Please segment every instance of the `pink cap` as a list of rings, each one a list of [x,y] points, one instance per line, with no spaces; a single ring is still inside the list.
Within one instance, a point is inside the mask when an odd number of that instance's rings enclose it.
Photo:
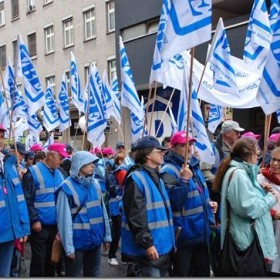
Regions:
[[[185,144],[186,142],[186,132],[184,131],[178,131],[180,132],[176,132],[171,138],[170,142],[173,147],[176,144]],[[197,141],[196,139],[188,136],[188,140],[189,144],[191,142],[193,143]]]
[[[259,140],[261,137],[261,135],[259,134],[254,134],[254,133],[250,131],[251,132],[247,132],[241,135],[243,136],[240,137],[251,137],[257,139],[255,140]]]
[[[274,142],[275,143],[279,140],[280,136],[280,133],[275,133],[271,135],[270,136],[268,139],[270,141]]]
[[[103,151],[103,155],[105,155],[105,156],[110,154],[114,155],[115,153],[115,151],[110,147],[104,147],[102,153]]]
[[[43,147],[39,144],[35,144],[31,146],[30,151],[36,151],[34,152],[38,151],[42,151],[43,149]]]
[[[49,151],[54,151],[58,152],[61,156],[65,158],[69,158],[70,157],[68,153],[66,151],[66,145],[63,143],[55,143],[51,144],[48,148]]]
[[[95,147],[94,151],[96,155],[97,154],[101,154],[101,148],[99,147]]]
[[[89,152],[94,155],[95,155],[95,149],[91,149]]]
[[[0,124],[0,131],[6,131],[4,132],[8,131],[4,128],[3,124]]]

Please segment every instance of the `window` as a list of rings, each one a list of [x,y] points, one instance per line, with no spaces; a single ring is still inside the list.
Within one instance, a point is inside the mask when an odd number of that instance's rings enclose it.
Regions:
[[[116,59],[114,58],[115,59],[110,59],[107,61],[107,65],[108,73],[109,83],[111,83],[113,79],[114,75],[114,73],[115,75],[117,70],[116,67],[117,69],[116,64]]]
[[[84,12],[84,24],[85,36],[85,40],[88,40],[96,37],[96,31],[95,33],[96,26],[95,13],[95,9],[93,8]]]
[[[56,96],[55,89],[55,76],[48,76],[50,77],[46,77],[46,88],[50,87],[54,95],[55,96]]]
[[[26,0],[27,2],[27,6],[26,7],[27,13],[31,13],[31,12],[35,11],[35,0]]]
[[[0,66],[3,70],[6,66],[6,45],[2,45],[1,47],[0,45]]]
[[[110,0],[106,2],[107,14],[107,32],[111,32],[115,31],[115,7],[114,0]]]
[[[88,65],[84,67],[84,71],[85,81],[85,85],[87,83],[89,75],[89,67],[91,66]]]
[[[27,37],[28,43],[28,47],[29,53],[31,57],[34,56],[36,56],[36,33],[31,33],[33,34],[29,34]]]
[[[1,1],[1,0],[0,1],[0,26],[6,25],[5,24],[5,20],[4,5],[4,0]]]
[[[46,27],[45,30],[45,50],[46,54],[48,54],[54,52],[54,29],[53,25]]]
[[[14,65],[13,63],[14,67],[17,61],[17,40],[13,40],[15,41],[12,41],[13,51],[13,59]]]
[[[43,0],[43,5],[46,5],[53,2],[53,0]]]
[[[70,75],[70,71],[65,71],[65,80],[67,88],[68,95],[70,98],[71,94],[71,90]]]
[[[64,47],[66,48],[74,45],[74,30],[73,23],[73,19],[72,17],[68,19],[64,21],[63,21],[64,39]]]
[[[19,1],[17,0],[11,0],[12,12],[12,19],[15,19],[19,17]]]

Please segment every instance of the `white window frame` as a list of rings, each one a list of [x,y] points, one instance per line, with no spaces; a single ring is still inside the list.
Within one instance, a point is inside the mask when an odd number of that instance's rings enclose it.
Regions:
[[[35,0],[27,0],[26,3],[26,9],[27,13],[29,13],[35,11],[36,7],[35,6]]]
[[[117,64],[116,59],[115,57],[111,57],[107,59],[107,64],[108,74],[108,78],[110,85],[114,76],[114,74],[117,74]]]
[[[5,24],[5,10],[4,9],[0,11],[0,26],[4,26]]]
[[[55,79],[55,75],[49,75],[48,77],[47,75],[45,79],[46,83],[46,90],[49,86],[52,90],[55,97],[56,96],[55,87],[56,89]]]
[[[68,95],[70,98],[71,94],[71,83],[70,74],[70,70],[66,70],[65,73],[65,80],[67,88]]]
[[[91,7],[91,8],[83,12],[84,18],[84,35],[85,41],[95,38],[96,38],[96,22],[95,11],[95,7]],[[90,15],[90,17],[88,19],[87,16],[89,13]],[[88,32],[88,25],[89,27],[89,34],[88,34],[87,30]]]
[[[53,2],[53,0],[44,0],[43,3],[43,5],[45,5],[49,4]]]
[[[63,27],[64,47],[66,48],[70,47],[74,45],[74,26],[73,17],[71,17],[63,21]]]
[[[48,54],[53,53],[54,51],[54,25],[49,25],[44,28],[45,38],[45,53]],[[50,32],[47,31],[52,31],[52,33]],[[50,49],[49,47],[50,45]]]
[[[114,0],[110,0],[106,2],[107,19],[107,31],[108,33],[116,31],[115,30],[115,2]],[[114,15],[114,21],[112,25],[111,19],[111,15]],[[111,5],[113,2],[113,7],[111,7]],[[113,24],[113,28],[112,26]]]

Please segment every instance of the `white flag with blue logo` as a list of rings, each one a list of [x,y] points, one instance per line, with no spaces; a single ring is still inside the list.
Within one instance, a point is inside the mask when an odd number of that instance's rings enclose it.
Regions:
[[[220,18],[218,23],[214,37],[212,42],[213,48],[212,52],[209,55],[209,62],[214,73],[214,87],[215,89],[236,95],[238,94],[238,89],[236,81],[236,74],[232,61],[230,49],[222,18]]]
[[[111,117],[109,116],[114,116],[114,104],[111,89],[109,84],[107,75],[106,70],[104,70],[103,75],[102,85],[103,91],[103,95],[106,106],[105,114],[105,118],[108,119]]]
[[[39,135],[37,136],[33,134],[29,134],[29,136],[28,134],[25,140],[25,147],[27,151],[30,150],[31,147],[35,144],[39,144],[40,140],[39,142]]]
[[[278,14],[280,11],[280,5],[278,0],[271,0],[270,12],[269,16],[269,20],[271,28],[272,34],[273,32],[274,31],[278,16]]]
[[[79,76],[78,69],[75,57],[73,52],[71,52],[70,71],[71,90],[72,98],[72,102],[77,109],[78,109],[79,113],[84,112],[84,105],[83,94],[81,88],[80,80]]]
[[[45,94],[45,100],[44,111],[43,122],[44,126],[48,132],[52,131],[53,130],[57,127],[58,127],[60,123],[59,114],[58,116],[57,106],[54,98],[53,95],[52,89],[49,87],[48,87]]]
[[[10,126],[9,112],[7,106],[6,100],[5,100],[3,88],[2,84],[0,84],[0,124],[2,124],[7,131]]]
[[[172,135],[178,131],[178,127],[176,121],[175,122],[175,118],[174,116],[171,108],[169,104],[168,109],[169,109],[169,113],[171,121],[171,129],[172,127],[171,135]]]
[[[69,100],[68,96],[67,87],[65,80],[65,72],[62,77],[62,79],[60,91],[58,97],[59,118],[60,119],[59,130],[61,132],[65,130],[69,127],[71,126],[70,114],[69,105]]]
[[[280,43],[279,39],[280,35],[280,17],[278,14],[278,19],[276,23],[272,39],[272,41],[268,55],[259,87],[257,95],[257,99],[259,103],[266,115],[268,115],[278,110],[280,106],[279,107],[280,101],[280,78],[279,80],[280,74]]]
[[[121,122],[121,114],[120,97],[118,83],[118,81],[116,73],[115,73],[113,77],[113,79],[111,85],[111,89],[113,101],[114,106],[113,115],[113,116],[120,126]]]
[[[122,83],[121,98],[121,102],[122,106],[129,108],[130,111],[136,116],[138,120],[143,120],[144,114],[143,116],[143,111],[141,103],[139,98],[138,95],[132,75],[132,72],[129,63],[125,48],[122,41],[122,39],[120,36],[120,46],[121,68],[121,75]]]
[[[213,133],[214,133],[216,129],[221,122],[223,122],[224,118],[224,108],[221,106],[211,104],[210,106],[209,113],[208,126],[208,130]]]
[[[54,143],[54,133],[51,133],[51,134],[46,142],[43,147],[44,149],[42,150],[47,151],[49,146]]]
[[[102,98],[98,83],[96,79],[96,73],[97,69],[92,64],[90,67],[90,73],[88,87],[89,85],[88,92],[88,103],[87,126],[87,137],[88,141],[92,143],[93,145],[101,147],[105,140],[104,130],[107,126],[107,122],[104,111],[103,112],[104,107],[102,103]]]
[[[44,105],[44,94],[39,78],[31,60],[27,47],[24,43],[22,38],[20,34],[18,36],[18,53],[17,70],[16,75],[23,78],[24,90],[28,106],[29,106],[30,114],[32,115],[39,109]]]
[[[30,111],[28,114],[27,112],[27,121],[29,129],[29,131],[30,133],[35,135],[35,136],[39,137],[39,135],[43,130],[43,129],[40,122],[39,121],[36,114],[30,115]]]
[[[162,47],[161,52],[163,60],[167,60],[173,56],[180,53],[184,50],[192,48],[211,39],[212,10],[212,0],[188,0],[184,1],[180,0],[164,0],[163,5],[164,6],[162,10],[166,12],[165,19],[166,17],[166,23],[164,36],[161,37],[162,41]]]
[[[244,61],[251,66],[255,68],[261,75],[267,57],[271,41],[271,29],[265,0],[255,0],[252,9],[248,25],[243,56]]]

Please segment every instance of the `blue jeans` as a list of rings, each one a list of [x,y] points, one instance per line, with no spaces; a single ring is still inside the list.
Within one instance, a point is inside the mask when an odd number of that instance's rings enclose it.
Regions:
[[[140,267],[142,272],[142,277],[169,277],[169,273],[168,269],[165,269],[161,268],[161,269],[150,266],[145,266],[141,264],[140,263]]]
[[[9,277],[10,275],[10,270],[12,259],[14,247],[14,241],[8,241],[10,242],[0,243],[0,277]]]
[[[86,277],[98,277],[100,273],[101,251],[101,246],[99,246],[95,248],[90,250],[82,251],[75,251],[75,259],[73,260],[69,259],[66,255],[65,258],[65,271],[66,277],[80,277],[82,267],[83,265],[83,276]]]

